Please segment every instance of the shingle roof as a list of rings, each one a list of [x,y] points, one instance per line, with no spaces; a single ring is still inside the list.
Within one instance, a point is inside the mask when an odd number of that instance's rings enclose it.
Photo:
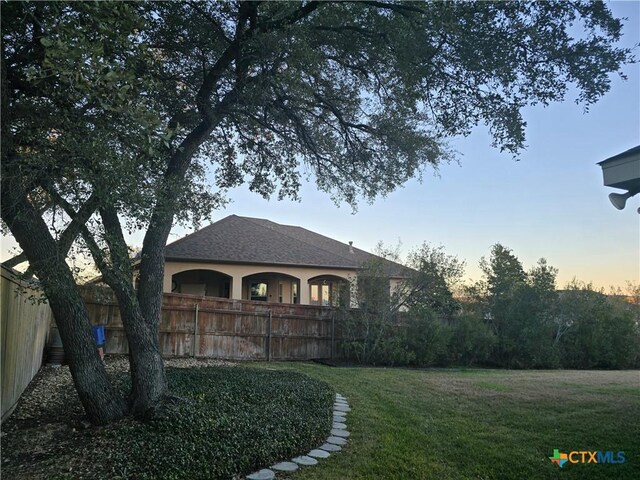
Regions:
[[[327,237],[296,226],[282,225],[268,220],[230,215],[194,233],[167,245],[165,251],[165,260],[250,264],[259,264],[354,269],[358,269],[366,262],[379,257],[354,247],[350,250],[350,246]],[[406,277],[410,270],[399,264],[382,259],[386,273],[391,277]]]

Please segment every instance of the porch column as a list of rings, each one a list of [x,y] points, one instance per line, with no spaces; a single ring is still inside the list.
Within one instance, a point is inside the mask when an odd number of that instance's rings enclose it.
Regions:
[[[232,277],[231,288],[231,299],[242,300],[242,275],[235,275]]]
[[[302,275],[300,278],[300,282],[299,303],[302,305],[310,305],[310,297],[309,276],[307,275]]]
[[[163,280],[163,292],[166,293],[171,293],[172,291],[172,276],[173,276],[171,271],[166,271],[165,269]]]

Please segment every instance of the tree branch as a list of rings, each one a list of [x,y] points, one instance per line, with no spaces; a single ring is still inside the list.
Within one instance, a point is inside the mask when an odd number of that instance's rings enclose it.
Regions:
[[[390,10],[400,13],[404,15],[410,12],[423,14],[426,13],[423,9],[418,8],[411,5],[396,3],[388,3],[380,1],[365,0],[365,1],[356,2],[371,6],[381,9]]]
[[[266,22],[258,23],[257,27],[261,32],[266,32],[280,28],[289,25],[291,25],[308,16],[320,6],[321,2],[317,1],[310,1],[298,9],[282,18]]]
[[[24,262],[28,261],[27,255],[23,252],[19,254],[3,262],[2,261],[2,266],[4,266],[8,268],[13,268],[18,265]]]

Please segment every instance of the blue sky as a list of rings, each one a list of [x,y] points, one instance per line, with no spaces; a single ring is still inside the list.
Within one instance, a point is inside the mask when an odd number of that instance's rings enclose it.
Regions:
[[[224,210],[214,213],[213,221],[230,214],[266,218],[279,223],[298,225],[344,242],[353,241],[355,246],[370,251],[379,241],[395,246],[400,240],[404,252],[425,242],[444,246],[447,252],[467,261],[467,277],[477,279],[481,276],[477,265],[481,256],[488,256],[491,245],[499,242],[513,250],[528,269],[542,256],[559,269],[558,282],[560,287],[574,277],[604,288],[640,280],[640,216],[637,212],[640,195],[628,201],[625,209],[619,212],[609,203],[608,194],[616,190],[603,187],[601,168],[595,164],[640,143],[640,66],[636,64],[624,67],[627,82],[614,75],[611,91],[585,114],[570,93],[565,103],[526,109],[528,149],[517,160],[490,147],[488,132],[479,129],[469,137],[452,141],[452,145],[460,154],[460,164],[442,165],[438,177],[426,174],[422,183],[411,181],[402,188],[371,205],[361,204],[354,215],[348,205],[336,207],[327,195],[316,191],[313,185],[304,185],[301,202],[265,200],[241,187],[232,193],[233,202]],[[627,17],[622,45],[631,47],[640,42],[640,1],[609,3],[615,15]],[[175,229],[173,238],[184,235],[187,231]]]
[[[603,187],[601,170],[597,162],[640,144],[640,65],[624,66],[627,82],[614,75],[611,91],[585,114],[570,93],[564,103],[525,109],[527,146],[517,162],[508,155],[491,148],[489,135],[480,128],[467,138],[455,139],[450,143],[459,153],[460,164],[441,165],[438,177],[426,172],[423,182],[411,181],[402,188],[370,205],[362,203],[355,214],[348,205],[335,206],[327,194],[317,192],[313,184],[303,184],[301,202],[265,200],[242,187],[231,191],[232,203],[212,216],[213,222],[231,214],[264,218],[280,223],[298,225],[344,242],[352,241],[359,248],[371,251],[380,240],[391,246],[401,242],[403,252],[424,242],[444,246],[447,252],[467,261],[468,279],[477,279],[481,276],[477,265],[481,256],[488,256],[491,245],[499,242],[513,250],[527,269],[542,256],[559,269],[558,283],[560,287],[573,278],[593,282],[597,287],[624,286],[626,281],[640,282],[640,216],[636,211],[640,204],[640,195],[630,200],[623,211],[614,209],[606,196],[616,190]],[[616,16],[628,17],[621,45],[631,47],[640,42],[640,1],[609,3]],[[176,227],[169,238],[171,242],[191,231]],[[13,242],[3,238],[2,259],[6,259]],[[142,234],[129,238],[132,244],[141,245]]]

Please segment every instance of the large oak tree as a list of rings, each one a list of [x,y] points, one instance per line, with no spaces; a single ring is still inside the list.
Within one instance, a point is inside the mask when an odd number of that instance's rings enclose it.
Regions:
[[[226,189],[244,182],[262,196],[296,197],[303,175],[311,175],[321,190],[351,204],[387,193],[424,170],[449,159],[446,138],[470,133],[477,124],[486,124],[497,147],[517,154],[524,146],[525,123],[520,113],[523,106],[562,101],[573,84],[579,101],[588,106],[610,89],[609,75],[631,60],[630,52],[615,46],[623,27],[602,2],[217,2],[84,3],[27,2],[2,4],[2,218],[20,245],[33,273],[39,278],[55,315],[80,398],[91,421],[103,424],[130,411],[142,419],[156,414],[170,397],[158,344],[164,249],[173,221],[204,219],[223,200]],[[118,300],[131,352],[132,393],[127,403],[115,393],[93,348],[89,319],[65,257],[77,236],[83,240]],[[135,289],[124,232],[146,229],[139,265],[139,288]]]

